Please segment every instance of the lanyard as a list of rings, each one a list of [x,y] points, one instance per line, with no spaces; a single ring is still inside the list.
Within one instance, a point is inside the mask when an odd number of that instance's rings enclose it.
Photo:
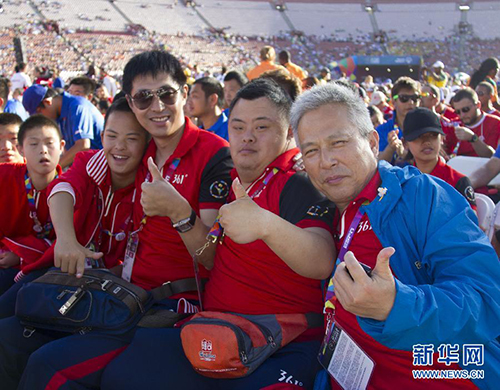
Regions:
[[[203,246],[196,251],[196,255],[201,255],[204,250],[212,243],[216,243],[219,238],[223,235],[223,229],[219,222],[220,216],[218,216],[214,222],[212,227],[206,237],[207,241]],[[279,168],[273,168],[265,177],[264,179],[250,197],[252,200],[261,193],[265,187],[275,175],[279,172]]]
[[[338,255],[336,264],[339,262],[344,261],[345,254],[346,254],[351,243],[356,230],[357,229],[362,218],[365,213],[363,206],[368,205],[368,202],[364,202],[357,211],[353,220],[347,232],[344,240],[342,246]],[[335,268],[331,276],[325,296],[325,309],[329,308],[334,309],[334,306],[331,301],[335,294],[334,292],[333,277],[335,272]]]
[[[179,164],[181,159],[179,158],[175,158],[170,165],[167,171],[165,178],[166,181],[170,182],[170,180],[173,176]],[[140,224],[139,228],[131,233],[131,235],[135,235],[139,233],[143,228],[147,221],[147,217],[146,214],[143,214]],[[148,183],[151,179],[151,175],[149,171],[145,180]]]
[[[24,181],[30,213],[29,214],[34,223],[33,228],[38,238],[47,238],[49,235],[53,227],[52,222],[51,224],[50,214],[48,214],[46,223],[43,227],[40,222],[37,215],[37,209],[40,193],[33,187],[32,182],[27,172],[26,172]],[[58,176],[57,172],[54,178],[55,180]]]

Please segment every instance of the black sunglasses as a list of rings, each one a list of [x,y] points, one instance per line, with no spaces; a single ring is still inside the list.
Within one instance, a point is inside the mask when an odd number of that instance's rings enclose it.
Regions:
[[[400,94],[402,95],[396,95],[392,98],[395,100],[399,100],[403,103],[407,103],[410,99],[415,103],[416,103],[420,100],[420,96],[416,94],[412,95],[406,95]]]
[[[168,87],[163,87],[156,90],[148,90],[140,91],[133,96],[129,95],[130,99],[137,108],[141,110],[144,110],[150,107],[153,101],[155,94],[161,102],[166,105],[172,105],[176,103],[177,99],[177,94],[181,88],[180,86],[176,91]]]
[[[455,109],[455,113],[458,115],[462,114],[460,113],[465,113],[469,112],[472,108],[474,106],[467,106],[460,109]]]

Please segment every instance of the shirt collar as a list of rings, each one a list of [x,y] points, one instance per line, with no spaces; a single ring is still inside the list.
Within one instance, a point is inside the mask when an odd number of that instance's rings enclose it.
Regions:
[[[368,183],[358,195],[355,199],[351,204],[356,203],[360,201],[373,201],[378,194],[378,188],[380,187],[381,181],[380,173],[377,169],[374,175]]]
[[[268,165],[264,171],[259,177],[265,172],[273,168],[277,168],[280,170],[285,172],[291,170],[295,163],[293,159],[299,152],[299,148],[294,148],[285,152],[280,155]],[[238,177],[236,168],[233,168],[231,172],[231,176],[233,180]]]

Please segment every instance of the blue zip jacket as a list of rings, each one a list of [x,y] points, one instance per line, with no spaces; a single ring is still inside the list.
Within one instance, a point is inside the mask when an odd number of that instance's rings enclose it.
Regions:
[[[396,278],[396,296],[393,308],[385,322],[359,317],[358,321],[362,329],[376,340],[389,348],[412,351],[414,344],[433,344],[435,353],[440,344],[460,344],[460,365],[467,370],[484,370],[485,380],[473,380],[479,388],[492,389],[497,388],[500,381],[500,344],[498,340],[500,333],[500,263],[486,236],[479,228],[476,216],[462,195],[442,180],[421,173],[413,165],[400,169],[383,161],[378,163],[382,186],[388,190],[382,199],[377,198],[365,207],[374,232],[384,247],[392,246],[397,250],[389,261]],[[463,344],[484,344],[484,366],[471,365],[463,366]]]

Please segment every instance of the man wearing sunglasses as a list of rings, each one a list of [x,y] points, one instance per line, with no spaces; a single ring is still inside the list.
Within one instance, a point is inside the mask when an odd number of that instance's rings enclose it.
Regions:
[[[416,81],[408,77],[400,77],[395,83],[391,91],[392,105],[394,108],[394,113],[393,117],[383,124],[376,128],[380,138],[379,145],[379,159],[392,162],[396,150],[393,142],[388,142],[388,140],[394,137],[400,138],[402,134],[403,125],[406,114],[420,104],[420,84]]]
[[[481,103],[481,110],[486,113],[495,116],[500,117],[500,112],[494,108],[492,101],[494,93],[494,87],[488,82],[484,81],[479,83],[475,90],[478,96],[478,98]]]
[[[227,141],[196,127],[184,115],[183,108],[187,98],[186,77],[179,61],[166,51],[148,51],[135,56],[124,66],[123,87],[129,104],[139,124],[153,137],[137,170],[135,182],[136,194],[133,209],[133,229],[129,236],[123,266],[122,277],[147,290],[161,287],[167,298],[161,300],[162,308],[183,313],[191,313],[198,298],[192,256],[194,252],[206,243],[206,236],[218,213],[218,209],[225,203],[231,184],[230,172],[232,165]],[[77,337],[66,337],[46,344],[47,338],[31,341],[22,337],[22,327],[9,328],[8,337],[16,341],[18,336],[24,352],[19,353],[0,348],[0,361],[14,362],[13,353],[23,361],[14,368],[8,364],[0,363],[0,381],[3,389],[45,389],[57,384],[77,388],[99,388],[101,373],[109,362],[121,353],[128,345],[135,332],[136,328],[122,334],[111,335],[90,333]],[[205,253],[211,267],[213,263],[214,247]],[[77,278],[83,271],[83,264],[76,264]],[[207,278],[208,271],[200,266],[200,277]],[[61,264],[61,268],[75,272],[75,267]],[[123,164],[124,158],[117,160]],[[33,352],[29,360],[26,356]]]
[[[500,119],[481,111],[481,104],[475,91],[468,87],[458,91],[452,100],[453,106],[463,125],[455,127],[455,133],[447,134],[447,140],[448,152],[453,151],[458,146],[456,153],[458,155],[486,157],[491,157],[494,153],[500,139]]]

